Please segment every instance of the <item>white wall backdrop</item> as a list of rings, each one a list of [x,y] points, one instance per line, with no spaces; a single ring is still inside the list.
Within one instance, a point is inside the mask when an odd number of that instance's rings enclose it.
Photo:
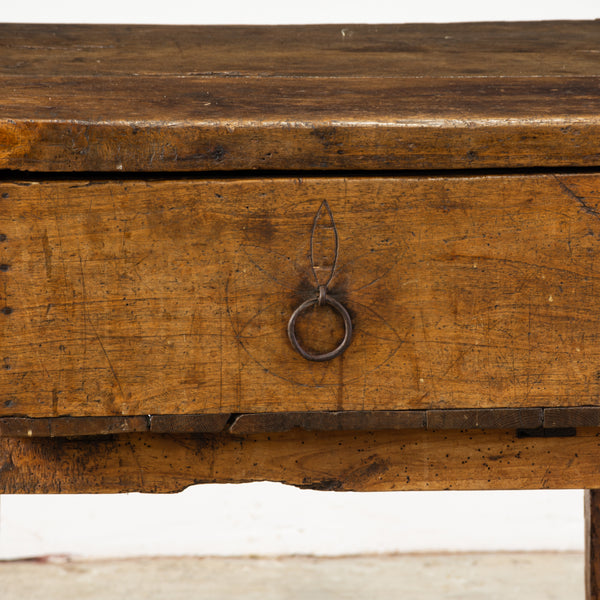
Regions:
[[[583,550],[583,504],[581,491],[461,492],[404,492],[352,493],[307,491],[272,483],[196,486],[176,495],[46,496],[6,496],[2,498],[0,529],[0,559],[61,554],[94,557],[155,555],[221,555],[226,556],[299,554],[336,555],[395,552],[493,550]]]
[[[244,485],[198,486],[176,495],[68,496],[5,496],[0,499],[0,558],[61,554],[85,556],[183,555],[309,554],[326,555],[401,551],[450,550],[581,550],[583,546],[582,492],[578,491],[531,492],[355,493],[312,492],[270,483]],[[500,2],[424,0],[409,3],[398,0],[342,1],[307,0],[291,3],[280,0],[197,2],[186,0],[105,0],[101,2],[23,0],[16,2],[0,0],[0,22],[158,23],[175,24],[378,22],[437,22],[491,20],[582,19],[600,18],[600,1],[542,2],[511,0]]]
[[[84,2],[76,0],[21,0],[17,2],[2,0],[0,4],[0,22],[46,22],[63,23],[86,22],[117,23],[211,24],[355,23],[426,22],[452,22],[482,20],[588,19],[600,17],[598,0],[573,0],[569,2],[554,0],[504,0],[500,2],[487,2],[479,0],[422,0],[415,2],[404,0],[305,0],[290,3],[283,0],[221,0],[217,2],[197,0],[104,0],[100,2]]]

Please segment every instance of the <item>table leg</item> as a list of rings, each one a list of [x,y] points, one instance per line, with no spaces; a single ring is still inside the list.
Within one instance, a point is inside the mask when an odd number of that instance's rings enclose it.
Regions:
[[[585,490],[585,503],[584,507],[585,513],[585,578],[586,600],[600,600],[600,489]]]

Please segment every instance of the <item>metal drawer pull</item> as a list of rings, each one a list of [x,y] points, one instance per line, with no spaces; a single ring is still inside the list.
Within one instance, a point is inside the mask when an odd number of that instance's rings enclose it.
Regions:
[[[311,252],[311,267],[317,286],[318,293],[316,297],[311,298],[305,301],[296,308],[289,319],[287,328],[288,336],[293,347],[303,358],[313,361],[328,361],[342,354],[351,343],[353,330],[351,317],[344,305],[328,294],[328,287],[334,276],[338,258],[339,240],[332,213],[327,201],[322,201],[313,221],[310,246]],[[295,327],[298,317],[311,307],[316,305],[320,306],[329,305],[342,317],[344,324],[344,337],[337,347],[327,353],[315,354],[309,352],[302,347],[297,339]],[[325,283],[321,283],[319,277],[320,266],[316,265],[314,247],[316,230],[322,215],[330,222],[329,229],[333,231],[335,249],[329,272],[329,276]]]
[[[319,297],[312,298],[304,302],[294,310],[288,324],[288,335],[293,347],[307,360],[318,361],[325,361],[330,360],[342,354],[349,345],[352,337],[352,324],[350,316],[347,310],[341,303],[331,296],[327,295],[326,290],[322,293],[320,288]],[[295,331],[295,324],[298,316],[310,307],[317,304],[320,306],[327,304],[334,308],[340,315],[343,318],[345,330],[344,338],[336,348],[329,352],[321,354],[313,354],[306,351],[298,342]]]

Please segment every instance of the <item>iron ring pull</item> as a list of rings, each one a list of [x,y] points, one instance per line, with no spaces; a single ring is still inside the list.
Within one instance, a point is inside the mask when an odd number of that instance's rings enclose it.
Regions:
[[[346,308],[337,300],[327,294],[327,287],[321,284],[318,296],[307,300],[298,306],[292,314],[289,320],[287,328],[288,336],[293,347],[302,357],[308,360],[321,362],[330,360],[342,354],[347,348],[351,342],[352,338],[352,323],[351,318]],[[337,347],[328,352],[320,354],[313,354],[304,349],[300,344],[297,338],[295,330],[295,326],[297,318],[310,307],[316,305],[322,306],[326,304],[330,305],[343,319],[345,331],[343,339]]]
[[[306,360],[322,362],[336,358],[346,350],[351,342],[353,330],[351,318],[346,308],[337,300],[328,294],[328,286],[335,274],[338,257],[339,239],[332,212],[326,200],[321,203],[313,221],[310,242],[310,251],[311,267],[318,290],[317,296],[305,301],[296,308],[289,319],[287,329],[289,339],[294,349]],[[322,306],[328,304],[342,317],[344,324],[344,337],[337,347],[328,352],[320,354],[311,353],[301,346],[297,338],[295,329],[296,321],[301,314],[314,305]],[[329,265],[329,276],[325,282],[321,281],[318,272],[320,268],[315,258],[314,246],[316,233],[319,222],[325,220],[325,225],[333,234],[334,248],[332,260]]]

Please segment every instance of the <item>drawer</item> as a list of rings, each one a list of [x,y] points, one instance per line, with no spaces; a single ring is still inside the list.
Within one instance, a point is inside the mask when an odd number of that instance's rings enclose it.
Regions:
[[[2,181],[0,190],[3,217],[0,249],[2,368],[0,372],[0,415],[37,417],[141,415],[303,411],[575,406],[597,404],[600,389],[599,284],[596,257],[600,248],[600,176],[591,173],[430,177],[369,177],[122,179]],[[322,361],[306,360],[291,343],[287,325],[296,308],[310,300],[293,327],[299,347],[317,355],[336,348],[345,335],[344,308],[353,328],[349,345],[338,357]],[[335,303],[319,306],[319,284]]]

